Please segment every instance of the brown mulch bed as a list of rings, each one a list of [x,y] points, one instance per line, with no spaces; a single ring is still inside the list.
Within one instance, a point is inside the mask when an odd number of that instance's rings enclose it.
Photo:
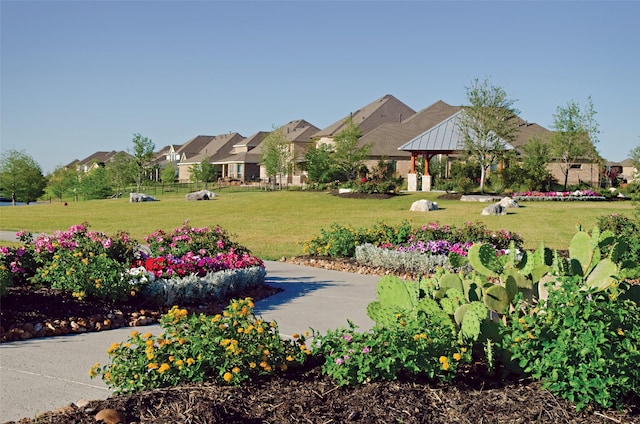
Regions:
[[[629,402],[629,407],[621,411],[602,411],[594,410],[578,413],[572,405],[541,389],[539,383],[517,379],[503,380],[484,373],[482,364],[462,372],[453,384],[440,385],[417,378],[404,377],[392,382],[371,382],[358,387],[338,387],[334,381],[322,375],[319,361],[315,359],[305,367],[238,387],[229,387],[210,384],[191,384],[170,388],[152,390],[137,394],[113,396],[105,400],[91,401],[81,406],[75,405],[44,413],[35,420],[24,418],[18,423],[96,423],[96,414],[112,409],[127,423],[327,423],[592,423],[640,423],[640,402]],[[15,287],[9,296],[2,297],[1,326],[7,330],[18,323],[65,321],[84,316],[122,316],[123,325],[130,325],[141,315],[156,317],[164,311],[143,299],[117,305],[106,302],[78,301],[60,292]],[[353,272],[384,275],[385,270],[363,270],[356,263],[331,260],[292,258],[288,262]],[[193,310],[217,313],[228,303],[224,301],[215,304],[192,306]],[[242,294],[259,299],[278,291],[266,286],[260,290]]]

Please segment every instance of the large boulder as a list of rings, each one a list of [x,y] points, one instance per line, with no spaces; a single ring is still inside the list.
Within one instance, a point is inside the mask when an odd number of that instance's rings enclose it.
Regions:
[[[519,205],[516,200],[510,197],[505,197],[498,203],[505,208],[517,208],[520,206]]]
[[[410,211],[426,212],[431,211],[438,210],[438,204],[435,202],[430,201],[425,199],[424,199],[413,202],[410,208]]]
[[[218,196],[214,193],[210,191],[206,190],[200,190],[200,191],[188,193],[185,197],[187,201],[196,200],[209,200],[214,198]]]
[[[506,215],[507,213],[507,208],[499,204],[501,203],[496,203],[483,208],[481,215]]]
[[[152,201],[156,201],[158,200],[149,195],[142,193],[130,193],[130,202],[143,202]]]

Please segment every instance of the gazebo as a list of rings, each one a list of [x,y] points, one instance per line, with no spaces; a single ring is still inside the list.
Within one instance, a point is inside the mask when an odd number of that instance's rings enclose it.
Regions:
[[[398,150],[407,151],[411,153],[411,164],[409,173],[407,177],[408,183],[408,191],[417,191],[416,159],[421,156],[424,161],[424,174],[422,177],[422,191],[431,191],[431,176],[429,173],[429,162],[434,156],[443,155],[447,157],[455,153],[460,153],[466,150],[464,144],[464,138],[459,129],[459,122],[461,115],[465,111],[461,110],[399,147]],[[505,142],[506,149],[510,151],[514,147]]]
[[[424,174],[422,177],[422,191],[431,191],[431,176],[429,173],[429,162],[435,155],[443,155],[448,156],[458,151],[464,150],[463,138],[459,131],[458,122],[462,110],[458,112],[399,147],[398,150],[407,151],[411,152],[411,165],[409,173],[407,177],[408,181],[408,191],[417,191],[416,159],[421,156],[424,161]]]

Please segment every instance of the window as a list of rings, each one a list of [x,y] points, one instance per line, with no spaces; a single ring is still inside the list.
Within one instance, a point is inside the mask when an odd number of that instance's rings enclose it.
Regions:
[[[582,164],[571,164],[570,167],[570,169],[582,169]]]

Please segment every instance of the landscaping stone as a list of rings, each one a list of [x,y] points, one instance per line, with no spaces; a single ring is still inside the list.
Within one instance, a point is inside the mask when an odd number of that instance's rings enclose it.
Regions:
[[[498,203],[505,208],[518,208],[519,206],[518,202],[510,197],[505,197]]]
[[[199,191],[193,192],[186,194],[185,198],[187,201],[200,200],[209,200],[214,198],[218,196],[214,193],[208,190],[201,190]]]
[[[420,199],[422,200],[415,201],[411,206],[409,211],[426,212],[431,211],[438,210],[438,204],[435,202],[430,201],[425,199]]]
[[[506,215],[507,213],[507,208],[503,207],[500,203],[496,203],[483,208],[481,215],[493,215],[497,216],[502,215]]]
[[[130,202],[143,202],[152,201],[156,201],[158,200],[149,195],[142,193],[130,193]]]

